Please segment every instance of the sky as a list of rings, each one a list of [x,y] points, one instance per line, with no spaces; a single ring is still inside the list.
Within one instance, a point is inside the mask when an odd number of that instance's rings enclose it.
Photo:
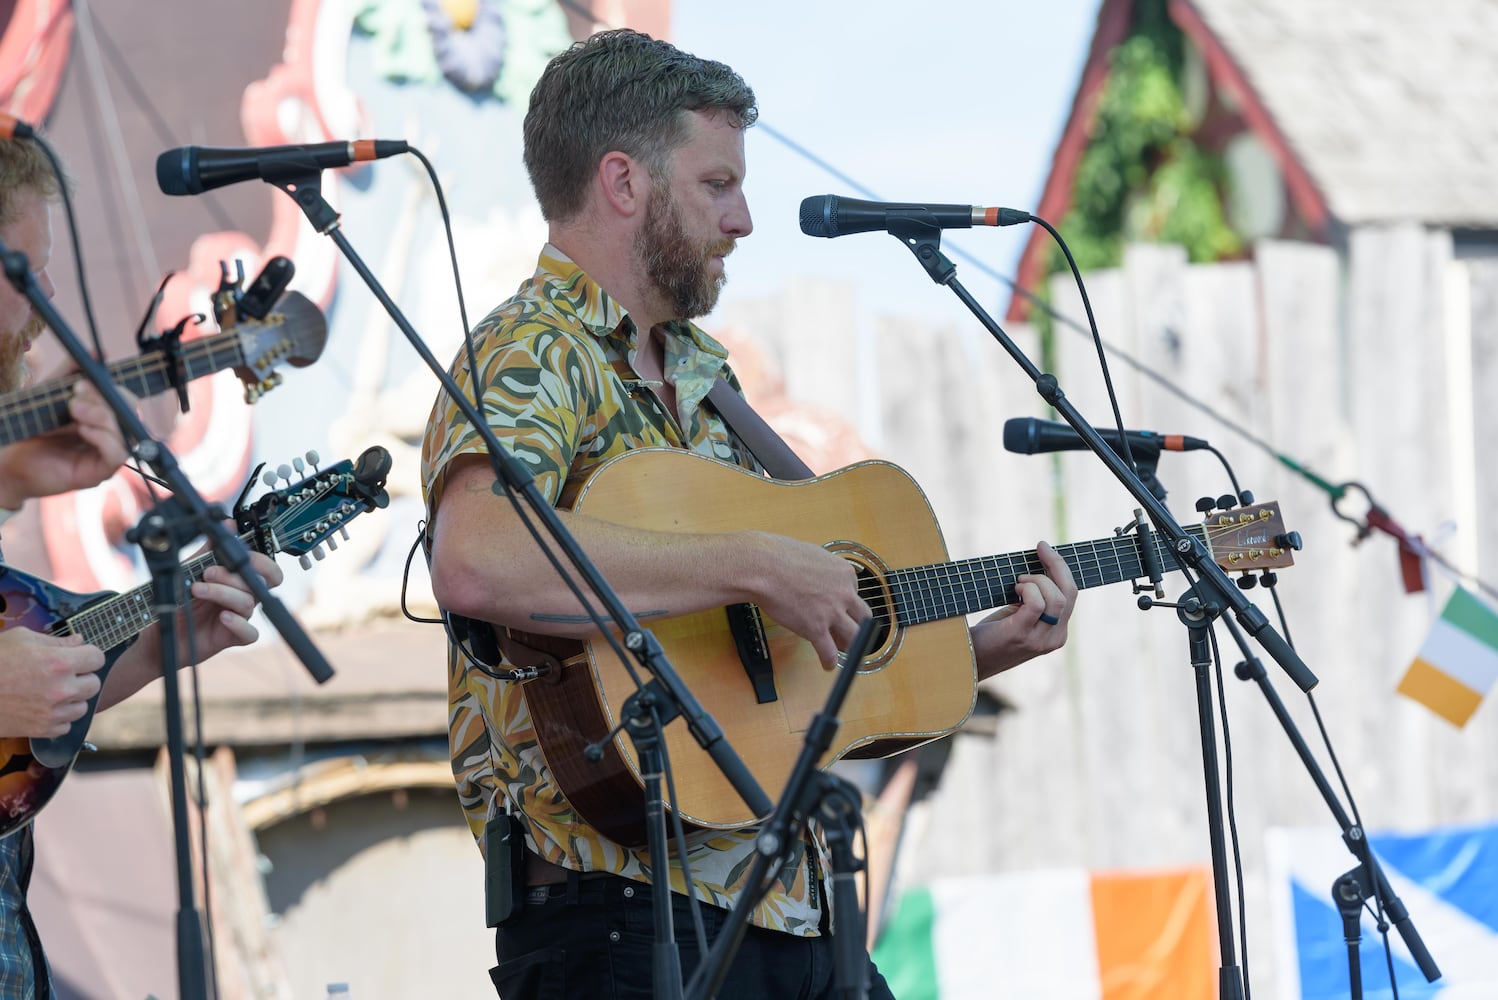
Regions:
[[[799,204],[807,196],[830,194],[896,201],[1036,207],[1075,92],[1094,28],[1100,0],[940,0],[919,4],[903,0],[869,0],[863,3],[772,0],[733,5],[716,0],[673,0],[673,41],[688,51],[733,65],[757,93],[762,122],[746,135],[747,191],[755,227],[731,258],[724,298],[774,296],[789,275],[817,275],[854,281],[860,310],[879,314],[944,316],[987,336],[949,290],[936,287],[913,256],[886,233],[867,233],[830,240],[803,236],[798,225]],[[942,245],[958,266],[958,278],[1000,322],[1009,299],[1008,287],[952,253],[957,248],[1012,278],[1028,227],[948,231]],[[787,140],[873,193],[859,191],[787,144]]]

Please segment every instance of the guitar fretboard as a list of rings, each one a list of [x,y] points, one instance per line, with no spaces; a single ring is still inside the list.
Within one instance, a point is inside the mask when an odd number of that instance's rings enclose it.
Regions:
[[[87,642],[107,651],[132,639],[158,620],[153,584],[147,584],[101,602],[67,619],[67,626],[72,633],[82,636]],[[202,580],[207,569],[217,564],[216,556],[208,552],[182,563],[183,591],[175,602],[180,609],[188,603],[187,589],[194,583]],[[242,534],[241,540],[249,542],[252,536]]]
[[[80,376],[67,376],[19,391],[11,395],[0,409],[0,447],[59,428],[71,422],[68,406]],[[192,380],[242,363],[242,352],[236,337],[230,333],[184,342],[179,353],[184,380]],[[168,364],[162,353],[153,353],[115,362],[106,367],[114,381],[141,398],[159,394],[172,386]]]
[[[1015,602],[1014,584],[1021,574],[1043,574],[1044,569],[1035,551],[1025,551],[891,571],[887,578],[893,599],[895,618],[901,625],[913,625],[1001,607]],[[1059,545],[1055,548],[1070,567],[1079,590],[1148,576],[1141,554],[1139,537],[1131,534],[1110,539]],[[1168,570],[1176,564],[1159,535],[1149,535],[1157,565]],[[1187,529],[1203,541],[1207,540],[1204,528]]]

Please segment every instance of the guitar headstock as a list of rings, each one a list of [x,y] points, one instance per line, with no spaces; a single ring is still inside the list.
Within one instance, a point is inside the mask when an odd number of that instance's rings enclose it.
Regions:
[[[326,343],[327,325],[325,316],[315,304],[298,292],[287,292],[277,303],[273,311],[262,321],[242,321],[234,324],[224,335],[235,339],[243,363],[233,369],[245,386],[245,402],[252,403],[283,380],[275,368],[284,362],[296,367],[308,366],[320,357]]]
[[[1203,523],[1204,540],[1215,562],[1225,571],[1243,571],[1276,569],[1293,565],[1293,550],[1301,547],[1298,534],[1287,531],[1277,502],[1270,502],[1243,506],[1208,516]]]
[[[274,490],[236,508],[235,519],[240,532],[248,535],[251,547],[270,555],[285,551],[306,560],[309,555],[322,558],[322,543],[336,549],[335,534],[344,534],[347,523],[365,511],[388,506],[389,497],[384,487],[391,464],[390,454],[382,447],[369,448],[356,461],[344,460],[300,481]],[[288,468],[282,465],[280,477],[267,473],[272,482],[290,478]],[[315,463],[315,453],[308,456]]]

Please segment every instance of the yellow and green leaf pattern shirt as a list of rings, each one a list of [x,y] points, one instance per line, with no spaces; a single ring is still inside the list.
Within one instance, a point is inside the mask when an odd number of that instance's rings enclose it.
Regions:
[[[689,322],[666,324],[664,365],[676,388],[680,420],[666,412],[654,395],[617,371],[633,373],[638,331],[624,309],[556,247],[545,246],[536,271],[513,297],[489,314],[473,332],[486,413],[493,433],[529,468],[541,493],[554,503],[569,501],[596,466],[628,450],[641,447],[679,446],[754,469],[754,460],[703,400],[720,374],[737,388],[721,345]],[[459,798],[474,836],[480,840],[487,820],[511,803],[527,820],[529,846],[550,862],[579,870],[609,872],[642,881],[650,881],[649,850],[616,844],[580,820],[551,775],[519,685],[500,681],[470,666],[454,648],[449,650],[450,749]],[[731,907],[752,863],[754,831],[704,831],[690,838],[689,863],[697,895],[720,907]],[[821,916],[814,851],[802,851],[792,860],[751,918],[754,924],[803,936],[816,936]],[[428,511],[437,511],[449,462],[460,455],[484,453],[483,441],[445,394],[438,396],[422,447],[422,475]],[[450,371],[469,399],[474,382],[462,350]],[[685,883],[673,851],[671,880],[674,891],[685,892]]]

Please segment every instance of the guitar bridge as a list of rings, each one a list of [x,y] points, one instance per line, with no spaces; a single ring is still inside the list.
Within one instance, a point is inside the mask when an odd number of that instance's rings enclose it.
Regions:
[[[767,704],[778,700],[768,642],[761,613],[756,604],[740,603],[727,606],[725,610],[730,628],[741,662],[753,688],[758,704]]]

